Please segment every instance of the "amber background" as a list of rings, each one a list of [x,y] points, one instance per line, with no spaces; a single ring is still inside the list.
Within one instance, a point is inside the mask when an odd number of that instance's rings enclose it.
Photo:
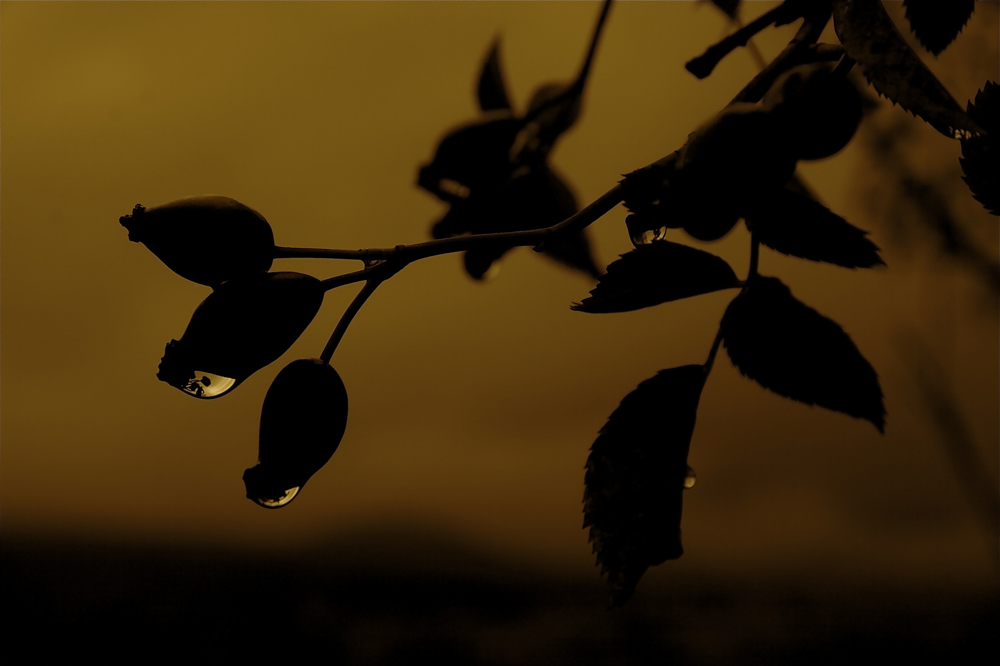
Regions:
[[[2,3],[0,10],[2,134],[2,455],[0,501],[4,545],[43,538],[226,548],[275,554],[370,532],[440,534],[559,575],[597,576],[581,522],[582,468],[595,434],[624,395],[659,369],[704,360],[730,291],[629,314],[595,317],[569,310],[593,285],[524,249],[511,254],[488,286],[466,279],[455,256],[421,261],[382,287],[357,318],[333,360],[351,394],[350,421],[340,450],[290,507],[267,512],[244,499],[241,473],[255,462],[258,410],[270,380],[291,359],[317,356],[356,287],[331,291],[313,325],[286,355],[222,401],[196,402],[154,378],[164,343],[180,334],[207,289],[179,278],[128,237],[116,220],[138,202],[151,206],[193,194],[225,194],[252,206],[271,221],[279,245],[356,248],[422,241],[444,206],[414,186],[417,166],[429,160],[442,132],[477,115],[472,90],[482,57],[497,34],[514,102],[522,107],[536,85],[574,75],[599,8],[596,3]],[[749,578],[809,576],[860,585],[875,581],[912,588],[995,590],[997,583],[996,541],[976,518],[922,404],[897,341],[908,331],[919,331],[946,367],[985,466],[995,482],[998,463],[998,327],[996,302],[962,269],[919,247],[900,252],[862,205],[859,180],[878,181],[855,144],[838,156],[801,169],[830,207],[873,233],[891,268],[856,272],[762,253],[761,271],[782,277],[797,297],[842,324],[881,375],[889,417],[884,438],[865,422],[781,399],[743,378],[722,356],[703,394],[690,460],[699,477],[684,506],[685,557],[646,574],[651,586],[708,572]],[[705,2],[624,2],[613,8],[591,78],[583,118],[558,146],[553,160],[586,203],[627,173],[675,149],[757,71],[746,52],[736,52],[705,82],[688,75],[682,64],[728,31],[724,18]],[[997,80],[997,3],[979,3],[968,38],[931,63],[963,104],[987,78]],[[630,248],[619,207],[591,228],[599,260],[606,264]],[[961,209],[996,258],[996,221],[973,204]],[[929,162],[955,164],[959,144],[921,131]],[[283,260],[274,267],[327,277],[354,267],[336,262]],[[747,233],[740,229],[712,248],[745,272]],[[757,40],[766,57],[775,55],[795,28],[784,27]],[[765,3],[748,3],[747,17],[762,12]]]

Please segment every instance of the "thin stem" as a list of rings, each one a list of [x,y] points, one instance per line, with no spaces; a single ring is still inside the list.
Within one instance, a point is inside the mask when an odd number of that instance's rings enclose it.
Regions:
[[[555,234],[572,232],[582,230],[611,210],[622,201],[622,187],[617,185],[574,215],[550,227],[525,231],[463,236],[410,245],[401,245],[386,251],[391,256],[407,264],[420,259],[501,243],[512,247],[523,246],[536,246]]]
[[[780,5],[758,17],[748,24],[707,49],[703,54],[687,62],[684,67],[699,79],[703,79],[709,76],[722,59],[738,47],[746,46],[749,40],[764,29],[780,20],[787,22],[793,20],[797,12],[792,3],[787,0]]]
[[[350,250],[334,249],[312,248],[298,248],[275,246],[273,258],[277,259],[292,258],[317,258],[334,259],[357,260],[365,261],[372,258],[369,255],[370,250]]]
[[[581,70],[574,82],[562,92],[525,115],[521,122],[523,126],[527,125],[549,109],[576,95],[581,95],[590,71],[600,36],[613,0],[605,0],[600,14]]]
[[[831,13],[829,9],[825,9],[817,13],[806,17],[801,27],[782,52],[752,79],[733,99],[730,104],[745,102],[758,102],[783,72],[799,64],[805,59],[811,57],[812,47],[818,40],[830,19]]]
[[[326,279],[321,281],[325,291],[329,291],[338,287],[357,282],[368,280],[374,272],[378,269],[378,265],[361,270]]]
[[[581,68],[581,70],[573,86],[580,89],[581,91],[588,77],[596,51],[597,45],[613,0],[605,0],[593,34],[587,55]]]
[[[324,362],[329,363],[336,349],[353,319],[365,302],[383,281],[383,279],[372,279],[367,281],[364,286],[357,295],[343,314],[331,336],[320,357]]]
[[[748,283],[751,277],[758,274],[759,252],[759,241],[754,234],[751,234],[750,259],[750,263],[747,281]]]
[[[708,356],[704,365],[706,374],[710,373],[723,338],[723,332],[720,323],[720,327],[717,332]]]

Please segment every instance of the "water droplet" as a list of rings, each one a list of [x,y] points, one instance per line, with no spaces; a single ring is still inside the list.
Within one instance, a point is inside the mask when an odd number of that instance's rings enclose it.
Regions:
[[[640,231],[631,236],[631,240],[634,246],[647,245],[657,241],[665,240],[667,229],[665,226],[656,229]]]
[[[686,476],[683,483],[683,487],[685,490],[690,489],[694,487],[696,483],[696,475],[695,471],[691,466],[687,466]]]
[[[197,398],[206,399],[219,397],[227,393],[235,387],[237,383],[235,379],[199,371],[195,371],[194,378],[188,380],[187,384],[181,387],[184,392]]]
[[[279,508],[284,506],[291,502],[297,495],[302,487],[297,486],[287,490],[277,498],[256,498],[255,502],[261,506],[267,508]]]

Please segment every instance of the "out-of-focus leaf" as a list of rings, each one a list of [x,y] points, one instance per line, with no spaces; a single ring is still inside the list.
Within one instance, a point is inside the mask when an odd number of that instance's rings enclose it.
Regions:
[[[849,268],[867,268],[884,264],[878,253],[880,249],[867,238],[867,232],[852,225],[812,198],[786,188],[763,194],[747,211],[746,218],[747,226],[761,243],[781,253],[811,260],[830,263]]]
[[[493,43],[482,68],[477,86],[477,99],[481,110],[485,112],[497,110],[505,110],[509,111],[513,108],[506,88],[499,58],[499,39]]]
[[[740,2],[740,0],[711,0],[712,4],[714,5],[728,16],[734,19],[736,16]]]
[[[923,119],[944,135],[955,138],[983,133],[983,129],[963,111],[958,103],[909,46],[893,23],[879,0],[834,0],[833,18],[836,32],[849,56],[861,64],[865,76],[877,92],[911,113]]]
[[[591,313],[606,313],[632,311],[671,301],[728,288],[738,287],[740,283],[730,266],[719,257],[691,247],[659,239],[647,245],[640,245],[611,264],[598,284],[582,302],[571,306],[573,310]]]
[[[461,126],[451,131],[443,137],[438,146],[433,161],[421,168],[418,177],[418,185],[444,201],[451,202],[462,200],[483,189],[496,188],[506,180],[515,169],[510,160],[510,151],[522,126],[521,121],[504,111],[497,111],[488,114],[478,121]]]
[[[683,552],[680,536],[683,488],[688,469],[687,457],[696,419],[697,408],[706,375],[704,366],[689,365],[661,371],[625,397],[611,415],[593,445],[586,465],[584,503],[584,528],[590,527],[589,537],[598,563],[610,586],[612,606],[619,606],[627,601],[647,568],[681,556]]]
[[[962,157],[960,161],[964,174],[963,178],[968,185],[975,199],[981,203],[992,215],[1000,215],[1000,146],[996,137],[1000,131],[1000,85],[989,80],[981,91],[977,93],[975,103],[968,102],[968,113],[991,134],[984,136],[980,136],[962,140]]]
[[[483,190],[464,200],[454,202],[446,215],[431,228],[435,239],[467,234],[483,234],[532,230],[551,226],[575,214],[578,209],[576,199],[572,191],[560,177],[544,163],[515,176],[498,188]],[[565,265],[595,277],[599,274],[585,231],[552,236],[540,249],[545,254]],[[490,264],[511,248],[476,248],[466,260],[466,266],[471,276],[479,280],[487,273]]]
[[[512,149],[512,159],[520,164],[533,164],[546,159],[558,138],[576,122],[582,109],[582,87],[573,88],[572,84],[547,84],[538,88],[532,96],[526,116],[526,123],[518,136]]]
[[[775,393],[811,405],[816,405],[870,421],[880,432],[884,431],[885,411],[878,375],[840,326],[794,298],[788,288],[779,279],[757,275],[751,278],[745,290],[733,300],[724,314],[721,325],[724,344],[731,360],[741,373]]]
[[[904,0],[905,13],[910,26],[920,43],[935,56],[942,52],[958,35],[967,23],[974,10],[975,0]]]

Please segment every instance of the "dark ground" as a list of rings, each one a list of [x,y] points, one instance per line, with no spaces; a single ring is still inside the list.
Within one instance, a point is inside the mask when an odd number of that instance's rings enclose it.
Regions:
[[[596,574],[588,578],[563,577],[495,562],[469,546],[443,539],[380,535],[281,556],[242,552],[26,539],[5,535],[1,546],[5,652],[33,656],[123,658],[144,662],[162,655],[199,661],[210,655],[263,661],[305,658],[345,664],[447,663],[466,664],[845,664],[899,662],[987,663],[1000,653],[1000,595],[996,590],[934,591],[831,582],[742,580],[707,576],[641,585],[636,597],[620,610],[605,611],[606,597]]]

